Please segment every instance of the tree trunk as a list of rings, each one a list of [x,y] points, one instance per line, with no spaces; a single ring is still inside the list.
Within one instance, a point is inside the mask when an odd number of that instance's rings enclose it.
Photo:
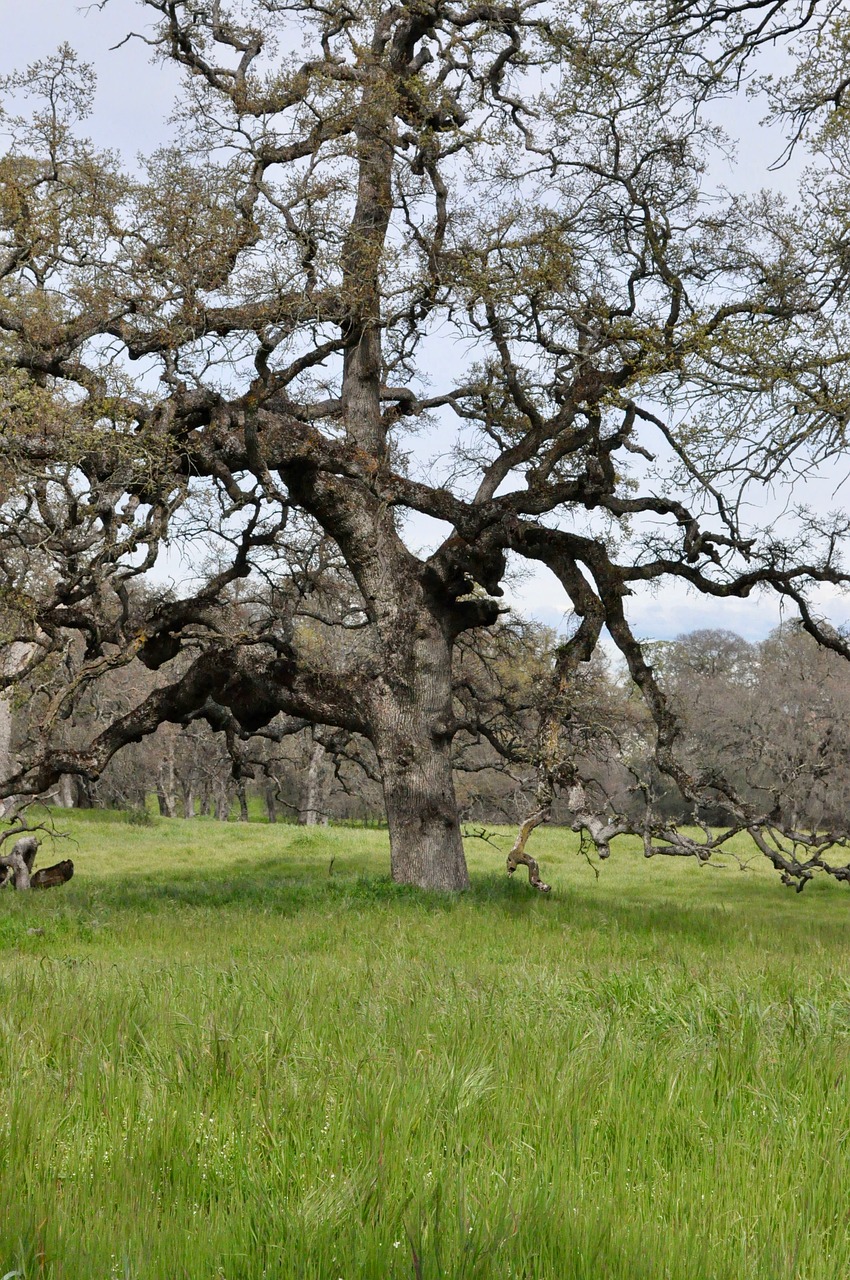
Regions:
[[[215,816],[218,821],[228,821],[232,806],[232,794],[229,787],[220,785],[215,798]]]
[[[276,791],[274,783],[270,780],[266,784],[264,791],[264,795],[268,819],[268,823],[277,823]]]
[[[167,818],[175,817],[177,809],[173,749],[173,743],[169,742],[163,759],[160,765],[157,784],[157,793],[160,815]]]
[[[28,890],[31,886],[31,876],[34,862],[40,843],[38,837],[30,834],[17,839],[9,853],[0,858],[0,875],[3,884],[11,883],[17,890]]]
[[[416,885],[423,888],[453,891],[469,888],[469,882],[459,824],[452,772],[450,745],[436,743],[427,726],[421,723],[416,726],[408,725],[406,732],[381,737],[380,745],[376,744],[382,777],[390,839],[392,876],[396,882]]]
[[[74,777],[75,805],[79,809],[89,810],[95,807],[94,798],[92,788],[92,782],[80,775]]]
[[[12,751],[13,735],[13,711],[11,697],[4,694],[0,699],[0,780],[4,780],[18,769],[18,763]],[[0,659],[0,675],[12,675],[24,665],[31,651],[31,646],[13,642],[3,653]],[[10,814],[15,810],[17,798],[13,796],[0,798],[0,817]]]
[[[322,805],[322,785],[321,768],[325,753],[325,747],[319,742],[314,739],[311,748],[309,761],[305,779],[304,800],[302,808],[299,814],[299,824],[311,826],[319,824]]]
[[[172,819],[175,815],[175,803],[173,794],[169,793],[166,789],[162,780],[160,779],[157,785],[157,797],[160,816]]]
[[[0,779],[4,779],[15,772],[15,763],[11,752],[12,732],[12,712],[10,698],[3,696],[0,700]],[[4,811],[7,805],[11,808],[11,797],[7,800],[0,800],[0,814]]]
[[[16,890],[26,891],[32,888],[51,888],[67,882],[74,875],[74,863],[69,859],[33,873],[33,866],[39,846],[38,836],[28,835],[17,840],[9,854],[0,856],[0,886],[11,884]]]
[[[249,821],[248,803],[247,800],[245,781],[241,779],[237,782],[236,789],[240,812],[239,821],[245,823]]]
[[[74,807],[75,791],[76,791],[75,780],[72,774],[63,774],[59,780],[58,791],[58,802],[61,807],[65,809],[70,809]]]
[[[189,786],[185,786],[183,793],[183,815],[185,819],[192,819],[195,815],[195,803],[194,790]]]
[[[460,829],[452,769],[450,728],[453,718],[451,674],[451,646],[434,621],[428,618],[417,628],[413,640],[393,666],[397,676],[392,690],[379,679],[372,707],[373,741],[380,765],[390,838],[392,874],[394,881],[447,892],[468,889],[469,881]]]

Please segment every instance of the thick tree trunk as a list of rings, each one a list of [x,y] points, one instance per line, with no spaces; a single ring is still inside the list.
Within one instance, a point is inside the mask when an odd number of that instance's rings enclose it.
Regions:
[[[436,745],[426,727],[420,727],[420,732],[382,742],[379,753],[390,838],[392,876],[396,882],[445,891],[463,890],[470,886],[460,830],[451,766],[450,747]]]
[[[378,689],[372,708],[373,740],[381,771],[390,837],[392,874],[394,881],[447,892],[470,887],[460,829],[452,769],[450,724],[452,720],[451,645],[431,619],[419,627],[413,642],[394,665],[397,672],[405,671],[406,679]]]
[[[195,800],[193,788],[186,786],[183,792],[183,815],[185,819],[192,819],[195,815]]]

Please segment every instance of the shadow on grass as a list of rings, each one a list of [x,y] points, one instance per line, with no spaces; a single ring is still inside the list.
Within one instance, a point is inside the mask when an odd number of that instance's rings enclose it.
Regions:
[[[261,859],[248,867],[191,869],[167,874],[155,872],[74,882],[63,894],[64,909],[72,912],[106,910],[139,914],[188,910],[239,910],[287,917],[306,911],[341,911],[367,908],[409,913],[448,913],[481,909],[493,926],[493,915],[510,918],[527,917],[534,928],[568,928],[575,931],[624,932],[644,937],[678,935],[709,945],[739,937],[743,929],[764,928],[775,934],[778,926],[787,919],[797,929],[814,929],[821,941],[846,941],[850,935],[842,919],[820,917],[796,898],[791,902],[778,896],[765,881],[734,885],[727,901],[695,899],[692,889],[677,902],[666,885],[661,895],[648,884],[632,899],[611,896],[623,887],[566,887],[545,898],[522,881],[495,872],[473,874],[470,892],[455,897],[396,884],[388,876],[338,868],[334,873],[291,854]]]
[[[850,941],[850,904],[836,887],[814,885],[800,898],[767,878],[728,873],[712,882],[702,876],[677,884],[619,874],[620,866],[604,869],[601,881],[560,886],[545,898],[530,887],[520,871],[514,879],[497,870],[473,872],[470,892],[453,897],[394,884],[388,875],[364,871],[358,854],[338,856],[316,833],[299,831],[281,852],[244,863],[112,874],[89,879],[84,876],[27,906],[21,901],[9,913],[7,946],[35,916],[66,922],[111,914],[132,916],[194,912],[239,911],[286,918],[305,912],[329,913],[368,910],[407,915],[481,912],[484,928],[498,932],[500,920],[528,919],[529,931],[569,929],[573,933],[627,935],[651,945],[663,938],[678,937],[709,949],[747,936],[772,950],[792,941],[845,949]],[[124,815],[91,810],[85,820],[102,825],[124,824]],[[330,869],[324,854],[335,854]],[[6,931],[0,926],[0,946]]]
[[[129,876],[104,877],[88,883],[77,882],[67,895],[69,903],[96,903],[118,909],[136,911],[156,911],[170,906],[207,909],[231,907],[275,914],[289,915],[306,909],[364,904],[396,906],[407,903],[416,906],[450,909],[453,904],[451,899],[393,883],[389,876],[344,872],[330,875],[311,861],[277,856],[256,861],[248,868],[183,870],[167,874],[152,872]]]

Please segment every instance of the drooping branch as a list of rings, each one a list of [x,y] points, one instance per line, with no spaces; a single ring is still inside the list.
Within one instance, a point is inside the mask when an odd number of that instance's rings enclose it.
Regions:
[[[516,839],[507,856],[507,873],[512,876],[519,864],[527,866],[530,885],[544,894],[550,892],[551,886],[542,880],[539,873],[539,866],[535,859],[527,852],[526,845],[531,834],[536,827],[548,821],[551,815],[551,804],[545,804],[527,817],[522,822]]]
[[[0,784],[0,795],[42,795],[65,774],[75,774],[96,780],[114,754],[123,747],[153,734],[162,723],[186,723],[199,714],[209,715],[214,728],[223,728],[215,708],[226,707],[244,730],[266,726],[280,711],[361,732],[366,728],[356,705],[356,691],[351,683],[339,682],[335,687],[328,679],[295,672],[291,660],[261,645],[253,649],[221,648],[204,652],[179,679],[150,693],[139,705],[107,727],[84,750],[45,749],[40,757]]]
[[[535,777],[540,795],[517,840],[515,866],[559,790],[574,799],[575,820],[604,853],[621,818],[599,805],[581,758],[599,725],[577,705],[604,626],[617,644],[653,721],[652,767],[675,781],[695,813],[711,796],[743,828],[768,820],[719,775],[686,759],[678,715],[627,620],[627,596],[642,584],[683,583],[720,601],[768,586],[796,604],[809,631],[847,657],[845,638],[829,639],[808,601],[816,584],[848,585],[841,558],[850,524],[811,517],[787,542],[743,524],[749,496],[842,449],[850,401],[844,232],[830,200],[803,193],[799,208],[711,189],[716,135],[704,101],[732,90],[750,54],[779,32],[789,36],[829,15],[827,0],[676,0],[668,4],[525,5],[196,3],[144,0],[153,48],[187,74],[173,146],[130,173],[79,136],[75,114],[93,101],[90,77],[66,50],[15,80],[20,95],[54,93],[59,111],[8,118],[9,155],[2,159],[0,358],[0,644],[30,646],[18,682],[33,695],[47,732],[5,788],[40,791],[62,772],[95,779],[122,746],[200,716],[224,734],[239,782],[254,768],[245,737],[279,715],[381,741],[382,783],[396,815],[416,798],[393,859],[441,814],[424,866],[452,862],[455,888],[465,883],[452,793],[451,739],[467,734]],[[514,719],[485,694],[500,668],[452,686],[452,657],[465,638],[497,627],[512,557],[549,566],[577,616],[576,633],[551,656],[542,699],[518,699]],[[130,711],[110,709],[105,728],[81,748],[74,717],[83,700],[118,671],[133,672],[140,657],[146,694]],[[650,851],[701,855],[708,846],[642,817]],[[412,511],[443,523],[436,551],[417,554],[405,516]],[[184,549],[187,582],[162,587],[165,555]],[[294,61],[276,57],[296,33],[310,46]],[[315,544],[331,546],[334,570],[310,562]],[[450,461],[443,459],[448,418],[459,436]],[[775,856],[802,866],[792,839]]]

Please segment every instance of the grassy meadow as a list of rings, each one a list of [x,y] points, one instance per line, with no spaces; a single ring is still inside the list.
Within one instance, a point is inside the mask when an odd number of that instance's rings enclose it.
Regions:
[[[74,857],[78,875],[61,890],[0,898],[2,1100],[0,1104],[0,1272],[33,1280],[474,1280],[749,1280],[845,1280],[850,1274],[850,898],[839,886],[814,884],[798,897],[765,868],[711,870],[676,859],[646,861],[625,845],[596,879],[569,831],[538,832],[532,846],[555,890],[548,899],[505,877],[502,856],[481,841],[468,841],[474,889],[455,901],[392,886],[385,831],[171,820],[134,828],[118,813],[60,815],[77,842],[54,855]]]

